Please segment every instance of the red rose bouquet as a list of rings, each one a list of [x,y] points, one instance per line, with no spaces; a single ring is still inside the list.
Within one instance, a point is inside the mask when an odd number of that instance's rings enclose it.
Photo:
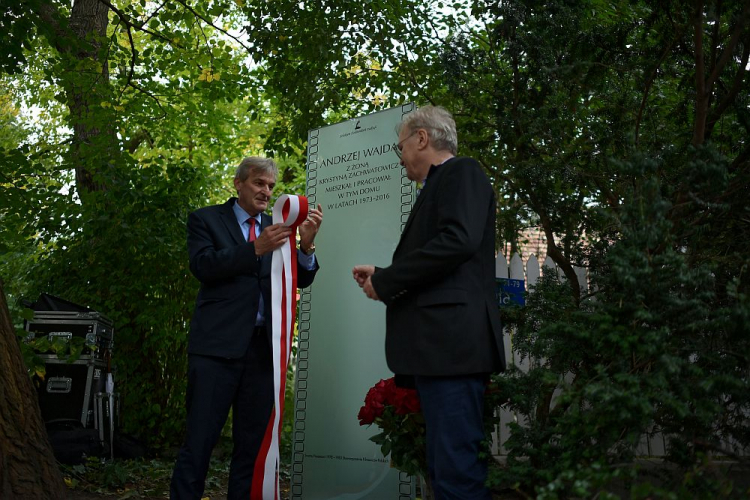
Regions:
[[[369,439],[380,446],[384,458],[390,454],[393,466],[402,471],[415,476],[426,476],[425,426],[418,396],[416,390],[397,387],[394,378],[378,381],[368,392],[365,398],[365,404],[361,408],[358,415],[360,425],[376,424],[382,431]]]

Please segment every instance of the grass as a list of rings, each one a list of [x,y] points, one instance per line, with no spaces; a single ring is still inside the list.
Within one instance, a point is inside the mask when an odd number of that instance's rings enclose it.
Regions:
[[[125,460],[120,459],[106,460],[98,458],[89,458],[85,463],[78,465],[60,465],[65,482],[75,498],[75,493],[115,497],[120,500],[165,498],[169,498],[169,486],[174,464],[174,457]],[[205,487],[204,497],[226,497],[230,460],[228,455],[212,457]],[[281,463],[280,478],[282,491],[287,490],[290,476],[290,463]]]
[[[118,459],[108,460],[97,458],[89,458],[85,463],[78,465],[61,465],[62,474],[68,487],[75,492],[83,492],[105,496],[115,496],[120,499],[135,498],[165,498],[169,496],[169,485],[174,464],[174,458],[159,458],[126,460]],[[226,486],[229,473],[229,458],[212,458],[206,484],[205,496],[215,496],[226,495]]]

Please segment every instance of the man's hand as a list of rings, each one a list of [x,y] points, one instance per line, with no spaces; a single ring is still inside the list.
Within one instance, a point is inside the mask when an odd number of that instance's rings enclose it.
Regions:
[[[259,257],[280,247],[287,241],[292,233],[292,229],[281,224],[275,224],[265,228],[254,242],[255,246],[255,253]]]
[[[363,287],[366,280],[375,272],[375,267],[371,265],[357,265],[352,269],[353,277],[356,280],[360,287]]]
[[[352,269],[353,276],[368,298],[375,300],[380,300],[372,285],[371,278],[375,271],[375,267],[371,265],[357,265]]]
[[[317,209],[313,208],[309,210],[307,219],[300,225],[298,227],[300,239],[300,249],[307,251],[312,246],[322,223],[323,217],[322,208],[320,204],[318,204]]]

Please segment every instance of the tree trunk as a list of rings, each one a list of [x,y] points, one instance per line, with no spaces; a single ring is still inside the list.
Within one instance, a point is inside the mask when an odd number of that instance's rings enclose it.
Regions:
[[[24,499],[62,499],[67,497],[66,488],[50,446],[39,407],[37,396],[21,355],[5,298],[2,282],[0,282],[0,496],[3,500]]]
[[[110,104],[108,60],[102,50],[102,45],[106,40],[109,8],[98,0],[75,0],[72,8],[69,27],[76,39],[77,47],[70,55],[76,59],[83,71],[68,75],[64,82],[73,130],[72,160],[76,170],[76,184],[80,196],[84,196],[86,192],[100,191],[106,189],[105,184],[95,175],[107,166],[107,160],[114,161],[117,153],[115,132],[112,121],[104,119],[103,104]]]
[[[64,89],[69,112],[69,124],[74,131],[70,151],[70,161],[76,171],[76,186],[80,196],[84,198],[86,193],[106,190],[105,182],[97,174],[110,165],[116,164],[119,150],[115,129],[116,114],[111,111],[114,100],[109,83],[107,32],[109,21],[109,7],[100,0],[74,0],[69,18],[66,23],[59,22],[63,15],[52,2],[40,2],[36,12],[42,22],[51,28],[48,34],[51,44],[58,52],[61,64],[75,69],[56,73],[60,86]]]

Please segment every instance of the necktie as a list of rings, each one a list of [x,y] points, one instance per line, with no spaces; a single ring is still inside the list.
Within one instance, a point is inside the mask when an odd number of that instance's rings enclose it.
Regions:
[[[248,241],[251,242],[256,240],[256,230],[255,232],[256,219],[251,217],[248,220],[250,227],[248,238]]]

